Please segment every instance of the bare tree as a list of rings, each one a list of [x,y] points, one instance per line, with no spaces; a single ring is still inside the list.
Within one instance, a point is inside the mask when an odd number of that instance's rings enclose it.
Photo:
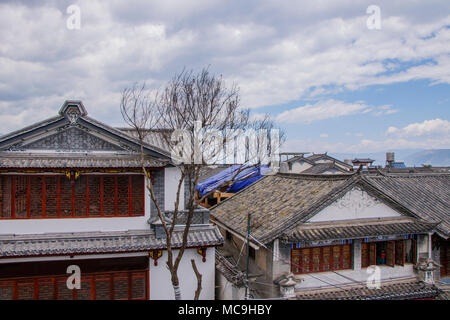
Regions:
[[[243,149],[248,151],[239,161],[239,166],[230,178],[223,182],[216,188],[227,187],[249,176],[237,179],[239,173],[252,166],[261,166],[260,158],[261,149],[273,155],[275,145],[273,141],[266,143],[269,136],[267,129],[275,129],[274,125],[267,116],[261,120],[251,120],[249,110],[240,108],[239,90],[235,85],[227,87],[222,77],[210,74],[206,67],[200,73],[184,70],[174,76],[162,90],[147,90],[145,84],[134,86],[123,91],[120,108],[123,118],[133,130],[140,143],[140,158],[148,190],[166,234],[167,250],[168,255],[167,266],[171,274],[171,280],[176,300],[181,299],[180,282],[178,276],[178,269],[186,247],[190,228],[195,210],[198,206],[195,195],[195,188],[203,171],[208,165],[223,164],[227,159],[236,157],[236,150]],[[180,169],[180,177],[177,187],[173,213],[169,222],[156,197],[153,185],[145,166],[145,157],[144,149],[148,136],[155,133],[159,135],[171,153],[172,163]],[[188,197],[185,203],[186,224],[182,236],[182,244],[176,255],[172,246],[173,233],[180,210],[180,195],[185,179],[189,187]],[[201,290],[201,277],[194,260],[190,260],[198,282],[195,299],[199,297]],[[248,130],[262,131],[254,143],[245,135]],[[201,200],[210,195],[215,189],[203,195]],[[283,142],[284,132],[279,137]],[[245,144],[244,148],[238,144]],[[254,153],[255,148],[260,151]]]

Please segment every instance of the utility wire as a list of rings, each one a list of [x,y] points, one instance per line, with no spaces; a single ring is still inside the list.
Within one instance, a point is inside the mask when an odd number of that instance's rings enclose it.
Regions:
[[[239,256],[239,258],[240,258],[245,241],[248,241],[249,237],[254,241],[256,242],[267,250],[271,252],[274,257],[275,255],[277,259],[281,261],[289,264],[296,267],[300,267],[300,265],[287,260],[280,256],[279,252],[277,254],[271,249],[259,241],[251,235],[246,237],[244,242],[241,248],[241,252]],[[315,279],[320,281],[328,285],[348,292],[350,290],[339,285],[324,280],[309,273],[306,273],[302,275],[308,276]],[[359,281],[350,277],[346,276],[343,275],[333,270],[329,270],[332,272],[342,277],[355,283],[360,284],[364,283],[364,281]],[[264,284],[264,283],[257,282],[253,282],[253,283]],[[271,286],[273,285],[267,284],[265,284]]]
[[[307,274],[303,274],[305,275],[320,281],[324,283],[344,291],[349,292],[350,290],[341,286],[340,285],[331,283],[313,275],[309,273]],[[272,253],[272,255],[276,256],[277,259],[284,262],[292,265],[297,267],[301,267],[300,266],[299,264],[295,264],[291,261],[289,261],[280,256],[280,253],[276,254],[273,250],[262,244],[262,246]],[[348,278],[357,283],[363,283],[354,279]],[[332,270],[335,274],[341,275],[339,274]],[[257,240],[252,237],[252,238],[258,242]]]
[[[246,242],[244,242],[247,240],[247,236],[245,240],[245,241],[243,241],[239,255],[236,263],[234,267],[237,268],[239,263],[240,258],[241,258],[244,246]],[[225,285],[222,290],[221,293],[222,296],[227,287],[229,283],[229,281],[226,281]],[[238,268],[239,270],[241,269],[239,268]]]

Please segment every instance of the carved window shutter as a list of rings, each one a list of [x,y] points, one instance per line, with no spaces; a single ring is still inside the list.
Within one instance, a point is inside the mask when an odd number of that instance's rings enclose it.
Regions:
[[[376,265],[376,243],[370,243],[369,246],[369,265]]]
[[[387,242],[386,251],[386,265],[393,267],[394,267],[395,261],[395,241],[389,241]]]
[[[399,265],[404,266],[405,260],[405,241],[403,240],[397,240],[395,243],[395,264]]]
[[[413,255],[412,253],[413,259],[413,264],[416,264],[417,262],[417,241],[414,237],[412,240],[412,247]]]

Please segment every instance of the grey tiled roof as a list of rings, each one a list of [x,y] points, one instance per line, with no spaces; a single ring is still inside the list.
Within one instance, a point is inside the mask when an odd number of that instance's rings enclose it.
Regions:
[[[352,170],[353,166],[337,159],[333,157],[332,157],[325,153],[326,154],[313,154],[305,158],[315,163],[316,161],[323,160],[323,159],[330,160],[334,162],[338,163]]]
[[[262,242],[266,243],[278,237],[285,231],[297,225],[305,217],[316,210],[317,206],[331,199],[330,196],[350,186],[355,178],[355,175],[311,175],[289,174],[278,174],[264,177],[211,209],[211,216],[219,222],[224,224],[242,235],[246,234],[247,226],[247,213],[251,213],[252,236]]]
[[[413,219],[401,219],[404,221],[395,218],[390,220],[372,221],[353,223],[350,222],[329,224],[320,224],[316,223],[313,225],[303,224],[283,234],[282,239],[288,242],[303,241],[330,240],[354,239],[377,236],[406,235],[411,234],[426,233],[433,230],[437,224],[420,221]]]
[[[34,139],[40,135],[55,131],[69,125],[70,121],[66,118],[64,114],[59,115],[36,123],[32,125],[2,136],[0,136],[0,150],[6,150],[17,143],[26,145],[27,141],[31,138]],[[103,136],[107,136],[126,145],[130,148],[136,151],[139,147],[139,141],[134,137],[119,130],[87,116],[86,114],[81,114],[76,120],[76,125],[88,130],[92,130]],[[168,160],[170,159],[170,154],[162,147],[148,143],[144,143],[143,146],[146,154],[150,154],[157,158]]]
[[[416,174],[367,174],[363,175],[364,181],[379,190],[384,194],[396,200],[399,204],[413,212],[418,216],[430,222],[440,223],[436,229],[445,236],[450,236],[450,174],[446,173],[436,173],[422,174],[418,173]]]
[[[63,154],[59,155],[55,154],[49,155],[45,155],[12,153],[8,154],[3,153],[0,159],[0,168],[140,168],[141,166],[140,160],[138,156],[104,155],[85,154],[71,155]],[[146,167],[164,167],[168,162],[150,158],[146,158],[145,163]]]
[[[303,171],[302,173],[307,174],[321,174],[331,169],[334,169],[340,172],[344,173],[349,172],[336,165],[335,163],[317,163],[319,164],[315,164],[311,167]]]
[[[379,289],[370,289],[366,286],[353,287],[322,291],[321,290],[302,292],[298,292],[296,296],[296,300],[405,300],[429,298],[434,298],[438,296],[442,293],[442,290],[435,286],[414,279],[408,281],[398,282],[381,285]]]
[[[285,162],[289,163],[290,162],[302,161],[306,162],[310,164],[314,164],[315,163],[311,160],[307,158],[302,155],[300,156],[295,156],[289,159],[284,161]]]
[[[359,187],[378,199],[406,216],[411,216],[432,223],[440,223],[436,229],[448,233],[450,205],[450,174],[415,174],[390,177],[368,172],[364,173],[324,175],[300,174],[278,174],[271,176],[267,176],[211,208],[211,216],[216,220],[244,236],[247,228],[247,214],[251,213],[252,236],[264,243],[269,242],[301,224],[350,190],[354,187]]]
[[[34,234],[28,235],[0,235],[0,257],[15,257],[24,256],[47,255],[86,254],[113,253],[135,251],[146,251],[154,249],[162,249],[166,248],[166,239],[157,239],[153,231],[147,230],[132,230],[124,232],[97,232],[75,233]],[[191,227],[188,237],[188,247],[216,246],[223,244],[223,238],[216,226],[202,226],[200,227]],[[173,234],[172,245],[174,248],[182,246],[182,239],[183,229],[176,229]]]

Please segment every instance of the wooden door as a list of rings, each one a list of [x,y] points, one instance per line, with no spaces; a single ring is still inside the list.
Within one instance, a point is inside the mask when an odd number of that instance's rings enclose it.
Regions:
[[[292,259],[291,268],[291,272],[296,273],[300,273],[301,271],[301,253],[299,249],[292,249],[291,252],[291,261]]]
[[[417,240],[415,239],[411,239],[412,251],[412,259],[413,259],[412,261],[414,265],[417,263]]]
[[[321,270],[321,247],[316,247],[312,249],[312,272],[320,272]]]
[[[350,269],[352,266],[352,254],[351,245],[343,245],[342,254],[342,269]]]
[[[386,244],[386,265],[393,267],[394,267],[395,263],[395,241],[388,241]]]
[[[450,251],[449,241],[441,240],[440,243],[440,262],[441,266],[440,271],[440,276],[442,277],[446,277],[450,275],[450,267],[449,263]]]
[[[368,267],[369,265],[369,247],[368,243],[361,243],[361,267],[364,268]]]
[[[311,256],[311,250],[308,248],[304,248],[306,249],[301,249],[301,273],[310,273],[311,271],[311,259],[310,254]]]
[[[331,256],[331,247],[327,246],[322,248],[322,260],[323,258],[322,265],[322,271],[328,271],[330,270],[332,265]]]
[[[404,266],[405,260],[405,241],[403,240],[399,240],[395,241],[395,264],[399,265]]]
[[[369,265],[376,265],[376,243],[370,243],[369,246]]]
[[[333,246],[332,249],[332,259],[333,263],[332,266],[333,270],[338,270],[342,269],[342,246]]]

